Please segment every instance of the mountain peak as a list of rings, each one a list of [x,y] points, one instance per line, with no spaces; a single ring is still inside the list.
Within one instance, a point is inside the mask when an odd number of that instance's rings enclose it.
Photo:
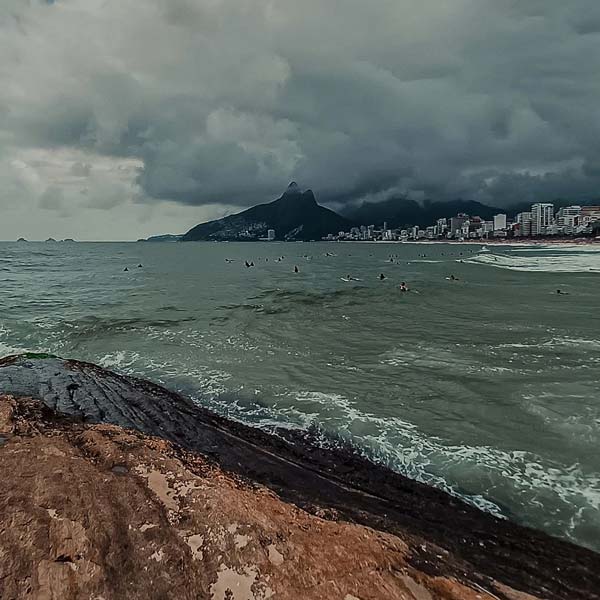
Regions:
[[[278,240],[318,240],[330,233],[345,230],[353,225],[353,223],[334,212],[318,204],[313,191],[309,189],[302,191],[296,182],[292,182],[282,196],[272,202],[260,204],[236,214],[197,225],[183,236],[183,241],[206,240],[225,240],[242,241],[257,240],[267,236],[269,229],[275,230]]]
[[[291,194],[299,194],[303,192],[295,181],[292,181],[288,186],[285,192],[286,195]]]

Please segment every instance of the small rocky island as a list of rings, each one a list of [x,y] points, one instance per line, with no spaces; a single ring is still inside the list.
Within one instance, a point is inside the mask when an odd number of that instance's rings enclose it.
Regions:
[[[588,550],[482,512],[438,490],[422,485],[360,458],[347,448],[325,450],[316,446],[307,434],[270,435],[218,416],[155,384],[104,370],[94,365],[42,355],[23,355],[0,359],[0,467],[3,478],[0,496],[0,599],[212,599],[219,600],[306,599],[373,600],[378,599],[443,600],[578,600],[600,598],[600,556]]]

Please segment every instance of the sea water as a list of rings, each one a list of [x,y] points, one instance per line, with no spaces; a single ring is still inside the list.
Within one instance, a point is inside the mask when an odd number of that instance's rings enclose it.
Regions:
[[[493,513],[600,551],[600,246],[492,246],[484,253],[479,245],[350,243],[0,243],[0,356],[29,349],[94,362],[120,372],[142,376],[182,392],[223,415],[272,431],[281,427],[313,430],[322,444],[349,442],[366,456],[408,476],[439,487]],[[399,292],[401,281],[407,282],[411,292]]]

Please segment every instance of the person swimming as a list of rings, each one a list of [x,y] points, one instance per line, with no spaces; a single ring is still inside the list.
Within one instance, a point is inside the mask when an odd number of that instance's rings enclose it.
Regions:
[[[129,271],[128,267],[125,267],[124,269],[124,273],[125,272]]]
[[[136,267],[141,268],[144,266],[141,264],[142,263],[138,264],[138,266]]]
[[[382,273],[380,273],[379,277],[379,281],[380,280],[382,281],[386,279],[386,276]]]
[[[560,289],[557,289],[556,292],[558,295],[568,295],[568,292],[565,292]]]
[[[246,259],[245,264],[246,268],[249,268],[251,265]]]
[[[401,292],[408,292],[409,290],[405,282],[401,282],[400,286],[399,288]]]
[[[294,273],[299,273],[299,270],[298,266],[295,266],[294,269]]]

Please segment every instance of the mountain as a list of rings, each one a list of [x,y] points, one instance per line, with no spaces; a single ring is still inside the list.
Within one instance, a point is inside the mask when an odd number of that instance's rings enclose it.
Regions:
[[[375,203],[364,203],[356,208],[345,210],[345,216],[356,222],[367,225],[371,224],[380,225],[386,222],[391,229],[406,226],[416,226],[425,227],[430,225],[440,218],[448,218],[463,212],[473,216],[478,216],[486,220],[491,220],[495,214],[506,212],[506,209],[488,206],[475,201],[455,200],[446,202],[432,201],[426,201],[421,204],[415,201],[402,198],[393,198],[386,201]]]
[[[353,226],[353,222],[318,204],[311,190],[302,191],[296,183],[292,182],[281,197],[272,202],[255,206],[242,212],[220,219],[211,221],[197,225],[183,236],[183,241],[211,240],[216,241],[253,241],[267,236],[269,229],[273,229],[277,240],[293,241],[298,240],[307,241],[320,239],[330,233],[336,233],[341,230],[346,230]]]
[[[416,226],[424,227],[434,224],[437,219],[455,216],[459,213],[463,213],[473,216],[478,216],[485,220],[492,220],[494,215],[502,213],[512,216],[531,209],[531,203],[523,202],[502,208],[486,205],[476,201],[458,199],[444,202],[427,200],[421,203],[403,198],[392,198],[386,201],[375,203],[364,203],[357,207],[347,208],[341,213],[346,217],[358,223],[367,225],[372,224],[379,226],[386,222],[391,229],[406,226]],[[577,201],[558,199],[552,201],[556,209],[574,204],[585,205],[600,203],[597,199],[586,201]]]

